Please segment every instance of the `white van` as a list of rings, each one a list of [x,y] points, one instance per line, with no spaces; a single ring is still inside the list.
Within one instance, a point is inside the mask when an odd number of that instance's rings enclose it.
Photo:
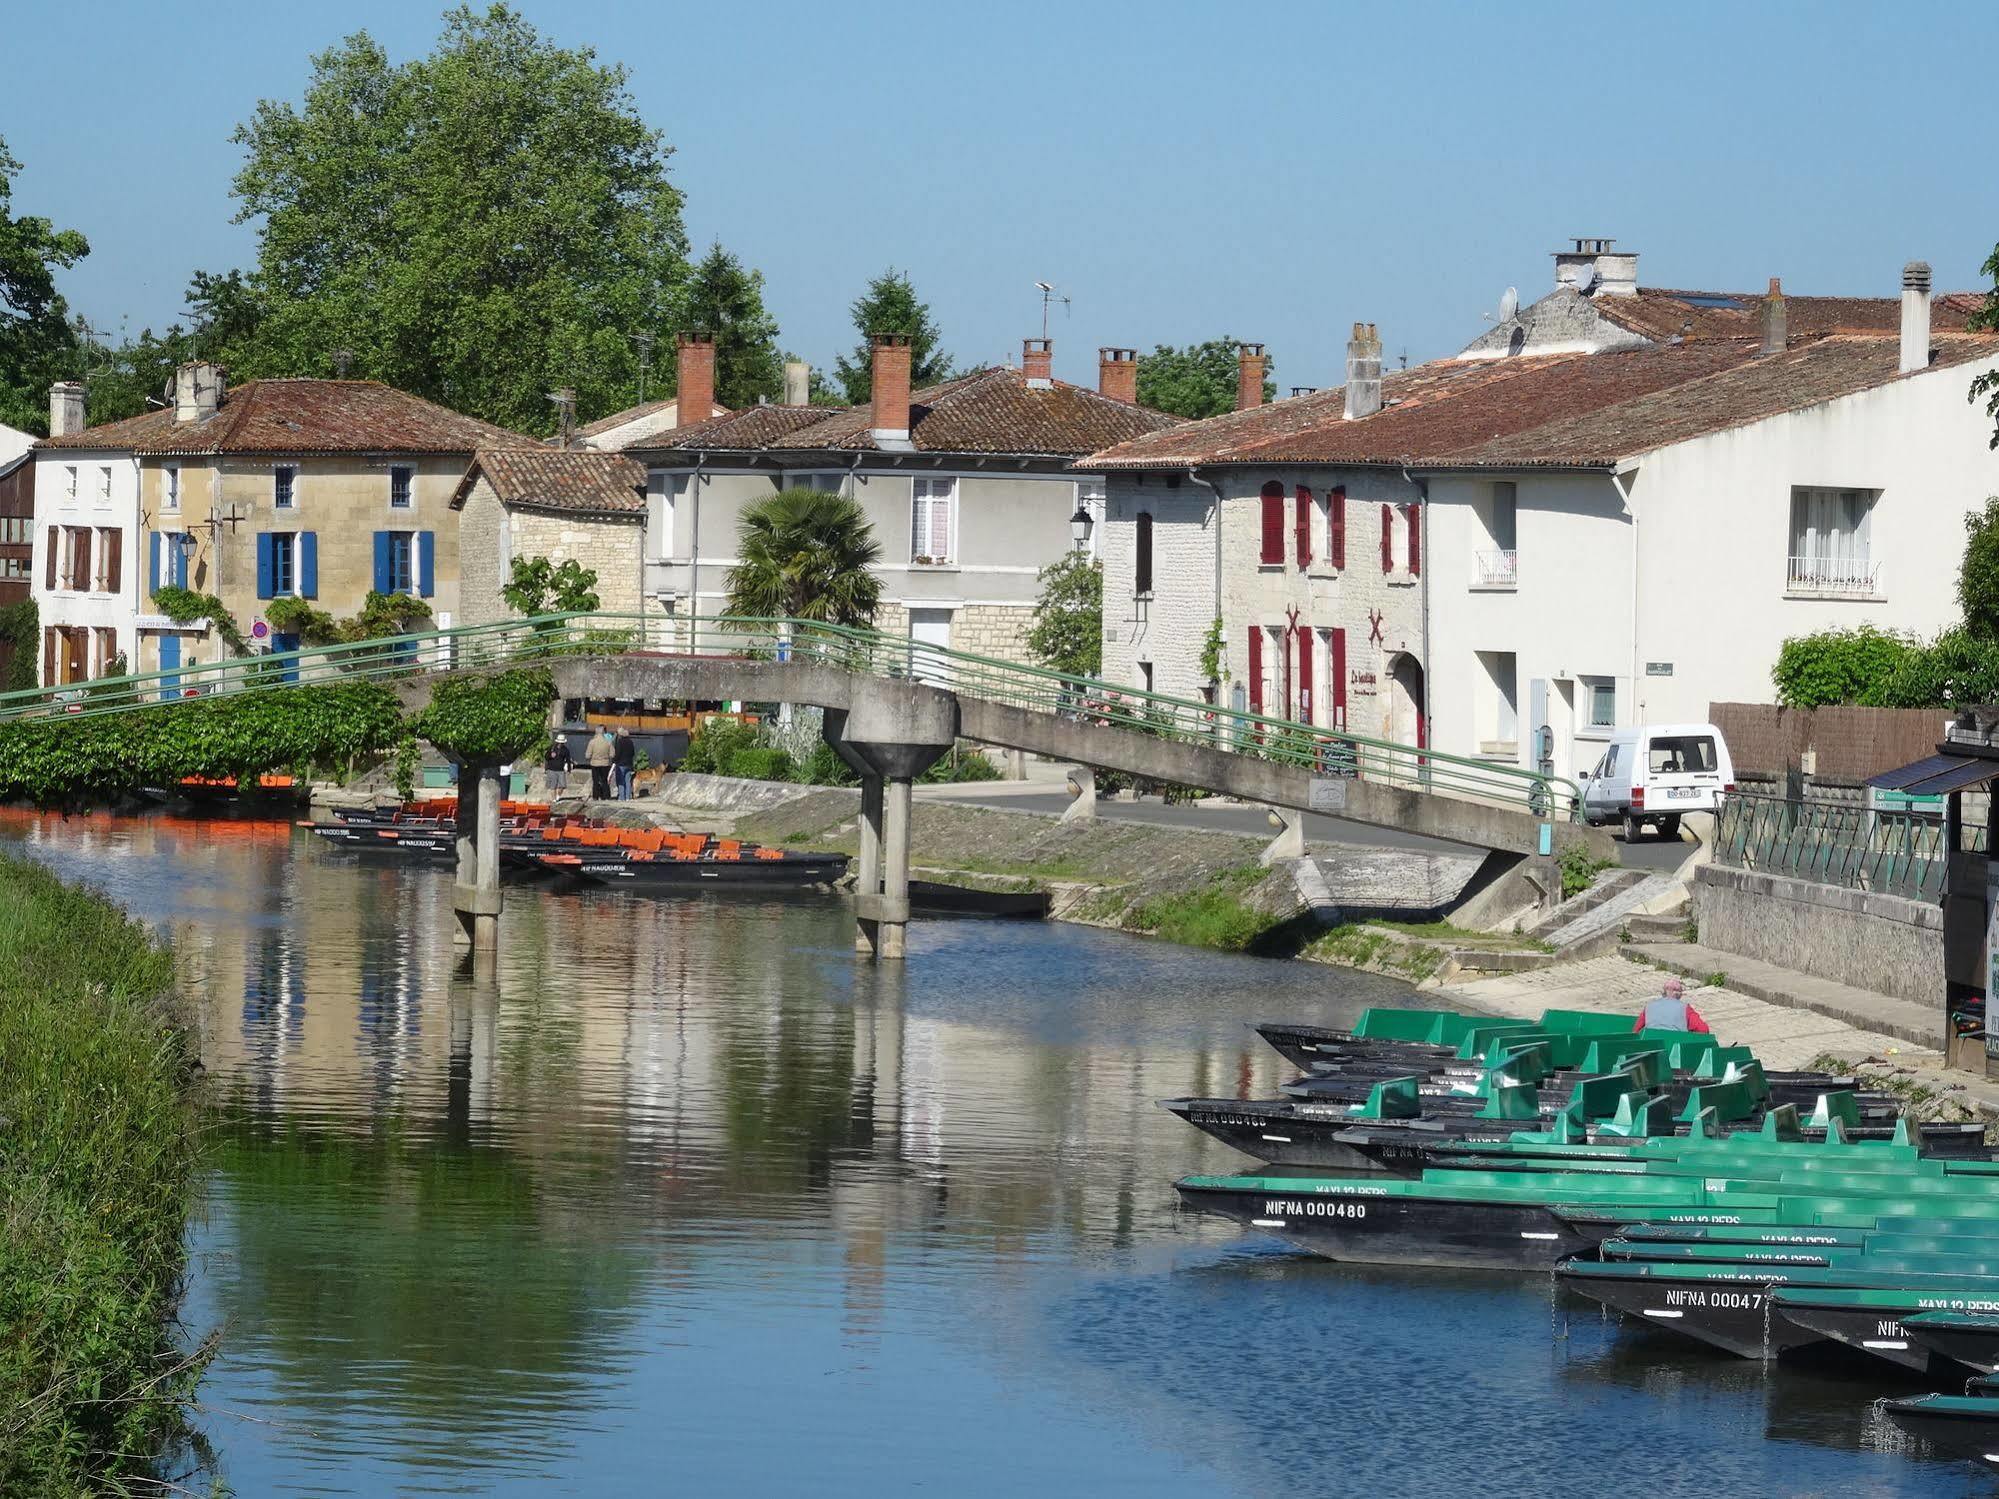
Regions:
[[[1584,818],[1592,826],[1622,821],[1626,842],[1635,841],[1646,823],[1656,827],[1663,838],[1678,838],[1681,814],[1694,811],[1717,812],[1723,796],[1735,790],[1732,760],[1720,731],[1713,724],[1669,724],[1628,727],[1615,730],[1597,766],[1582,777]]]

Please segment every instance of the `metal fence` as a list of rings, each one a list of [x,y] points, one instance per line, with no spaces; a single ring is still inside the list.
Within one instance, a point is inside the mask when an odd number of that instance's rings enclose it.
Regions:
[[[1574,820],[1580,801],[1575,783],[1512,765],[1460,756],[1117,685],[868,630],[804,620],[592,613],[551,616],[214,661],[60,687],[0,694],[0,724],[28,719],[69,719],[155,708],[226,693],[341,681],[391,681],[436,672],[552,662],[564,656],[632,654],[816,662],[850,671],[931,683],[968,696],[1305,768],[1318,775],[1362,779],[1509,807],[1551,820]]]
[[[1796,800],[1737,792],[1726,799],[1719,815],[1714,851],[1716,863],[1823,883],[1928,900],[1941,898],[1947,872],[1949,851],[1942,814],[1927,811],[1873,810],[1863,804]],[[1983,828],[1966,828],[1966,851],[1983,847]]]

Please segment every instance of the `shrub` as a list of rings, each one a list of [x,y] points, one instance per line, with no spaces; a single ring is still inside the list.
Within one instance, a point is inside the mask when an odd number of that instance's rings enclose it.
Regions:
[[[780,749],[761,747],[749,747],[734,751],[726,762],[726,774],[736,778],[771,781],[782,781],[790,779],[791,760],[788,754]]]
[[[975,749],[961,750],[954,747],[952,751],[934,763],[918,779],[924,783],[965,783],[995,781],[1002,778],[1002,773],[986,755]]]
[[[695,730],[678,770],[689,773],[726,774],[730,759],[739,751],[757,747],[757,732],[754,727],[733,717],[717,715],[705,719]]]
[[[1912,654],[1924,649],[1910,636],[1863,626],[1856,629],[1836,629],[1785,640],[1772,673],[1779,703],[1786,707],[1809,708],[1837,704],[1884,706],[1887,684]]]
[[[1963,627],[1943,632],[1932,644],[1907,649],[1882,684],[1877,697],[1863,700],[1887,706],[1909,708],[1943,708],[1999,702],[1999,641],[1976,638]]]
[[[850,786],[858,783],[859,777],[831,747],[822,740],[813,746],[806,758],[794,761],[791,779],[802,784],[829,786]]]
[[[1982,509],[1964,516],[1967,538],[1960,569],[1957,592],[1965,629],[1977,638],[1988,641],[1999,639],[1999,497],[1990,497]]]

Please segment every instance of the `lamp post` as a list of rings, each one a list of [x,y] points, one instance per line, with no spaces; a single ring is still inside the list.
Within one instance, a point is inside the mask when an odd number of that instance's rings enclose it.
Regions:
[[[1074,551],[1081,552],[1088,547],[1094,523],[1086,505],[1079,501],[1078,505],[1070,520]]]

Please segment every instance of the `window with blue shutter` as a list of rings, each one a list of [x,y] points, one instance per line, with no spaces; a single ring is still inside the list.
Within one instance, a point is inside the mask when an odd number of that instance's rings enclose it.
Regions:
[[[162,533],[154,531],[149,534],[148,589],[156,592],[162,585],[163,579],[161,564],[162,546]]]
[[[266,532],[257,534],[257,595],[259,599],[269,599],[275,596],[273,588],[273,535]]]
[[[386,594],[392,593],[391,552],[393,533],[385,531],[376,531],[373,536],[373,591]]]
[[[417,581],[419,596],[426,598],[433,597],[435,586],[435,555],[434,532],[426,530],[417,533],[418,573]]]
[[[300,597],[310,599],[317,597],[317,537],[315,532],[303,532],[298,534],[298,592]]]
[[[188,582],[188,574],[194,542],[192,532],[169,533],[170,555],[168,560],[170,576],[174,586],[185,588]]]

